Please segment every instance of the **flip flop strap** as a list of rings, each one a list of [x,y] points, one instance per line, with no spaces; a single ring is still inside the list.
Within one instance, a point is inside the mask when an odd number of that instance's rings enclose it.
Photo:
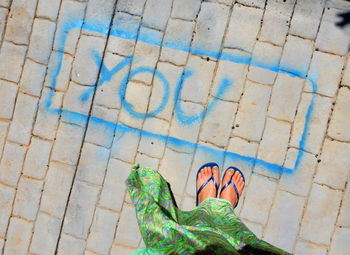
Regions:
[[[237,202],[235,208],[237,205],[239,200],[239,196],[240,197],[236,186],[232,180],[232,179],[224,185],[220,192],[220,195],[226,187],[230,184],[232,184],[233,187],[237,196]]]
[[[213,175],[205,181],[197,192],[197,196],[198,196],[200,192],[210,180],[213,180],[214,184],[216,188],[217,191],[218,189],[218,187],[216,182],[213,176]]]

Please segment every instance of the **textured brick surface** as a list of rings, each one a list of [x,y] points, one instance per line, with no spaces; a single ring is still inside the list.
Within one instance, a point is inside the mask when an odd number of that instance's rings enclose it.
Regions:
[[[313,184],[311,189],[310,200],[306,208],[302,222],[301,221],[300,237],[306,240],[316,243],[328,245],[335,226],[334,225],[337,216],[337,212],[332,208],[338,208],[341,198],[341,191],[333,190],[325,186],[321,186],[317,184]],[[321,218],[322,225],[319,220]]]
[[[234,123],[237,127],[233,130],[233,134],[251,140],[256,141],[260,141],[263,131],[265,120],[265,116],[271,92],[271,88],[267,86],[264,86],[249,82],[246,82],[246,89],[240,103],[237,115]],[[255,121],[254,125],[250,125],[252,121]]]
[[[10,220],[9,226],[6,243],[4,249],[4,254],[24,254],[26,253],[29,246],[31,234],[32,232],[32,226],[33,224],[19,218],[12,217]]]
[[[273,243],[279,247],[289,252],[292,252],[294,244],[299,228],[298,222],[301,220],[302,213],[304,201],[304,198],[295,196],[283,191],[277,191],[277,192],[274,204],[271,209],[270,217],[265,229],[264,230],[264,239],[269,242]],[[284,203],[288,200],[288,204]],[[291,239],[295,239],[292,242]]]
[[[350,8],[350,3],[340,0],[130,0],[0,0],[0,254],[129,254],[145,246],[138,227],[135,210],[126,185],[126,181],[135,163],[154,169],[167,179],[180,210],[190,211],[195,208],[197,170],[206,162],[217,162],[221,177],[229,166],[239,167],[245,178],[245,187],[234,212],[259,237],[293,254],[344,254],[349,250],[350,206],[349,163],[350,121],[350,89],[349,30],[340,16]]]
[[[329,254],[346,254],[348,251],[348,244],[350,240],[350,229],[348,228],[337,228],[335,231],[332,242],[331,247]]]
[[[317,38],[315,46],[323,51],[329,52],[340,55],[345,55],[348,50],[349,38],[344,31],[339,28],[335,24],[338,19],[337,15],[341,12],[336,9],[330,8],[326,8],[324,12],[322,20]]]
[[[16,106],[14,111],[13,120],[9,130],[8,139],[15,142],[28,145],[30,141],[31,131],[33,127],[35,115],[37,110],[38,103],[37,99],[24,94],[20,93],[17,98]]]
[[[346,116],[349,116],[349,112],[350,106],[349,108],[350,103],[348,99],[350,94],[350,89],[344,87],[339,90],[338,97],[338,99],[333,113],[328,131],[329,136],[333,138],[338,139],[344,141],[350,141],[350,123],[346,120]]]

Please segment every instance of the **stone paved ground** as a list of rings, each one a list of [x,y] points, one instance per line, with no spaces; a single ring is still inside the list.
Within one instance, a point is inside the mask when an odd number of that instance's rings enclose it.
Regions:
[[[341,20],[336,15],[350,10],[350,4],[341,0],[324,1],[318,0],[84,0],[0,0],[0,254],[127,254],[144,245],[138,229],[134,211],[124,183],[134,162],[157,169],[170,183],[180,209],[191,210],[195,202],[195,175],[199,166],[209,160],[220,164],[221,173],[230,165],[238,166],[245,172],[247,183],[236,212],[256,235],[294,254],[348,254],[350,247],[350,79],[349,32],[334,25]]]

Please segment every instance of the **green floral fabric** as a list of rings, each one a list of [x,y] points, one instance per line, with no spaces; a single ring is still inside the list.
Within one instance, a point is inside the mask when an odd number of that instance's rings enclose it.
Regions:
[[[140,168],[137,163],[133,168],[126,182],[130,196],[135,208],[139,228],[145,244],[147,248],[139,249],[136,254],[289,254],[256,237],[243,223],[234,213],[232,205],[226,200],[215,198],[209,198],[200,203],[198,207],[191,211],[182,211],[176,207],[166,180],[155,170],[148,168]]]

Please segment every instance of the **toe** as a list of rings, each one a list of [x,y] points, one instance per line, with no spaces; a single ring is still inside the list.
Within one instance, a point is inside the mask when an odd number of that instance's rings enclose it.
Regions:
[[[230,181],[231,177],[232,177],[234,169],[233,171],[233,169],[229,169],[226,173],[223,180],[223,185]]]

